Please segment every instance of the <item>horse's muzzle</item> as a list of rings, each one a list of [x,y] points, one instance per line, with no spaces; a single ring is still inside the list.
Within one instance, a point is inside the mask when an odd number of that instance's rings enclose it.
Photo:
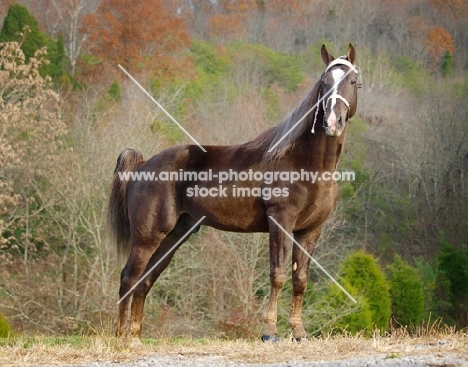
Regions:
[[[339,115],[337,116],[333,110],[327,117],[327,113],[324,117],[323,126],[324,126],[326,135],[332,137],[339,137],[342,133],[345,127],[346,121],[346,116]]]

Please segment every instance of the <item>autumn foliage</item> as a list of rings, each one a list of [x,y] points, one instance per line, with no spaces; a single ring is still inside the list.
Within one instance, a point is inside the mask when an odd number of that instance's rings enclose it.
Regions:
[[[119,0],[103,0],[96,12],[88,15],[85,24],[89,32],[89,38],[87,42],[89,52],[93,55],[114,65],[120,64],[132,72],[140,70],[149,70],[156,74],[166,74],[173,75],[182,71],[187,60],[182,52],[191,43],[183,19],[170,16],[165,10],[160,0],[137,0],[133,1]]]
[[[250,12],[257,8],[256,2],[252,0],[243,0],[234,2],[224,0],[218,2],[219,11],[212,15],[208,22],[208,30],[211,38],[224,41],[241,40],[247,40],[248,36],[248,32],[245,26],[245,22]]]
[[[424,44],[427,50],[430,55],[433,62],[436,63],[441,60],[442,56],[448,51],[452,55],[455,50],[455,45],[453,40],[451,36],[444,28],[439,27],[435,27],[427,32],[424,40]]]
[[[438,13],[447,14],[453,17],[453,19],[457,20],[462,18],[466,18],[468,15],[468,2],[465,0],[429,0],[429,4],[435,7]]]

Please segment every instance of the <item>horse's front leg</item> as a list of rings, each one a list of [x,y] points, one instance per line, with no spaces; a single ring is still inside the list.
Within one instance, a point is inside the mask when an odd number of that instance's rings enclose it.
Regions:
[[[286,265],[288,250],[291,245],[291,240],[286,234],[275,222],[269,219],[269,240],[270,262],[270,293],[267,305],[267,309],[265,314],[262,338],[263,341],[277,341],[277,303],[279,295],[285,283],[287,270]],[[281,216],[276,214],[271,216],[289,233],[291,233],[292,224],[288,222],[286,218],[282,218]]]
[[[315,231],[293,235],[295,239],[302,247],[302,249],[295,244],[293,245],[292,258],[292,281],[293,287],[291,307],[289,318],[289,324],[292,329],[293,337],[298,341],[307,337],[307,333],[303,327],[302,318],[302,311],[303,297],[307,286],[310,260],[311,262],[310,256],[313,252],[317,241],[321,232],[321,227],[315,230]]]

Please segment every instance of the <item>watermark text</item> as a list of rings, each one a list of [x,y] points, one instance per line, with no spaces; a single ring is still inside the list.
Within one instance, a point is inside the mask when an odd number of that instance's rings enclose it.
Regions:
[[[251,169],[239,172],[231,169],[227,171],[219,171],[215,172],[211,169],[204,171],[186,171],[181,169],[177,171],[162,171],[158,172],[150,171],[126,171],[118,172],[120,181],[154,181],[173,182],[177,181],[184,182],[194,182],[198,181],[207,182],[216,182],[220,184],[235,182],[262,182],[268,185],[278,182],[288,182],[292,184],[298,182],[309,182],[313,184],[320,181],[355,181],[355,172],[351,171],[347,171],[341,172],[337,171],[331,172],[327,171],[321,172],[312,172],[302,169],[299,171],[255,171]]]

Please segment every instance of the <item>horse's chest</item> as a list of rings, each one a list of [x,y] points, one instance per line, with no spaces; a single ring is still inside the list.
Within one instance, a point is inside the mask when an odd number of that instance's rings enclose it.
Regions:
[[[308,200],[305,201],[299,213],[297,220],[296,227],[298,228],[319,227],[327,219],[335,207],[338,194],[338,188],[336,184],[333,184],[318,188],[308,196]]]

